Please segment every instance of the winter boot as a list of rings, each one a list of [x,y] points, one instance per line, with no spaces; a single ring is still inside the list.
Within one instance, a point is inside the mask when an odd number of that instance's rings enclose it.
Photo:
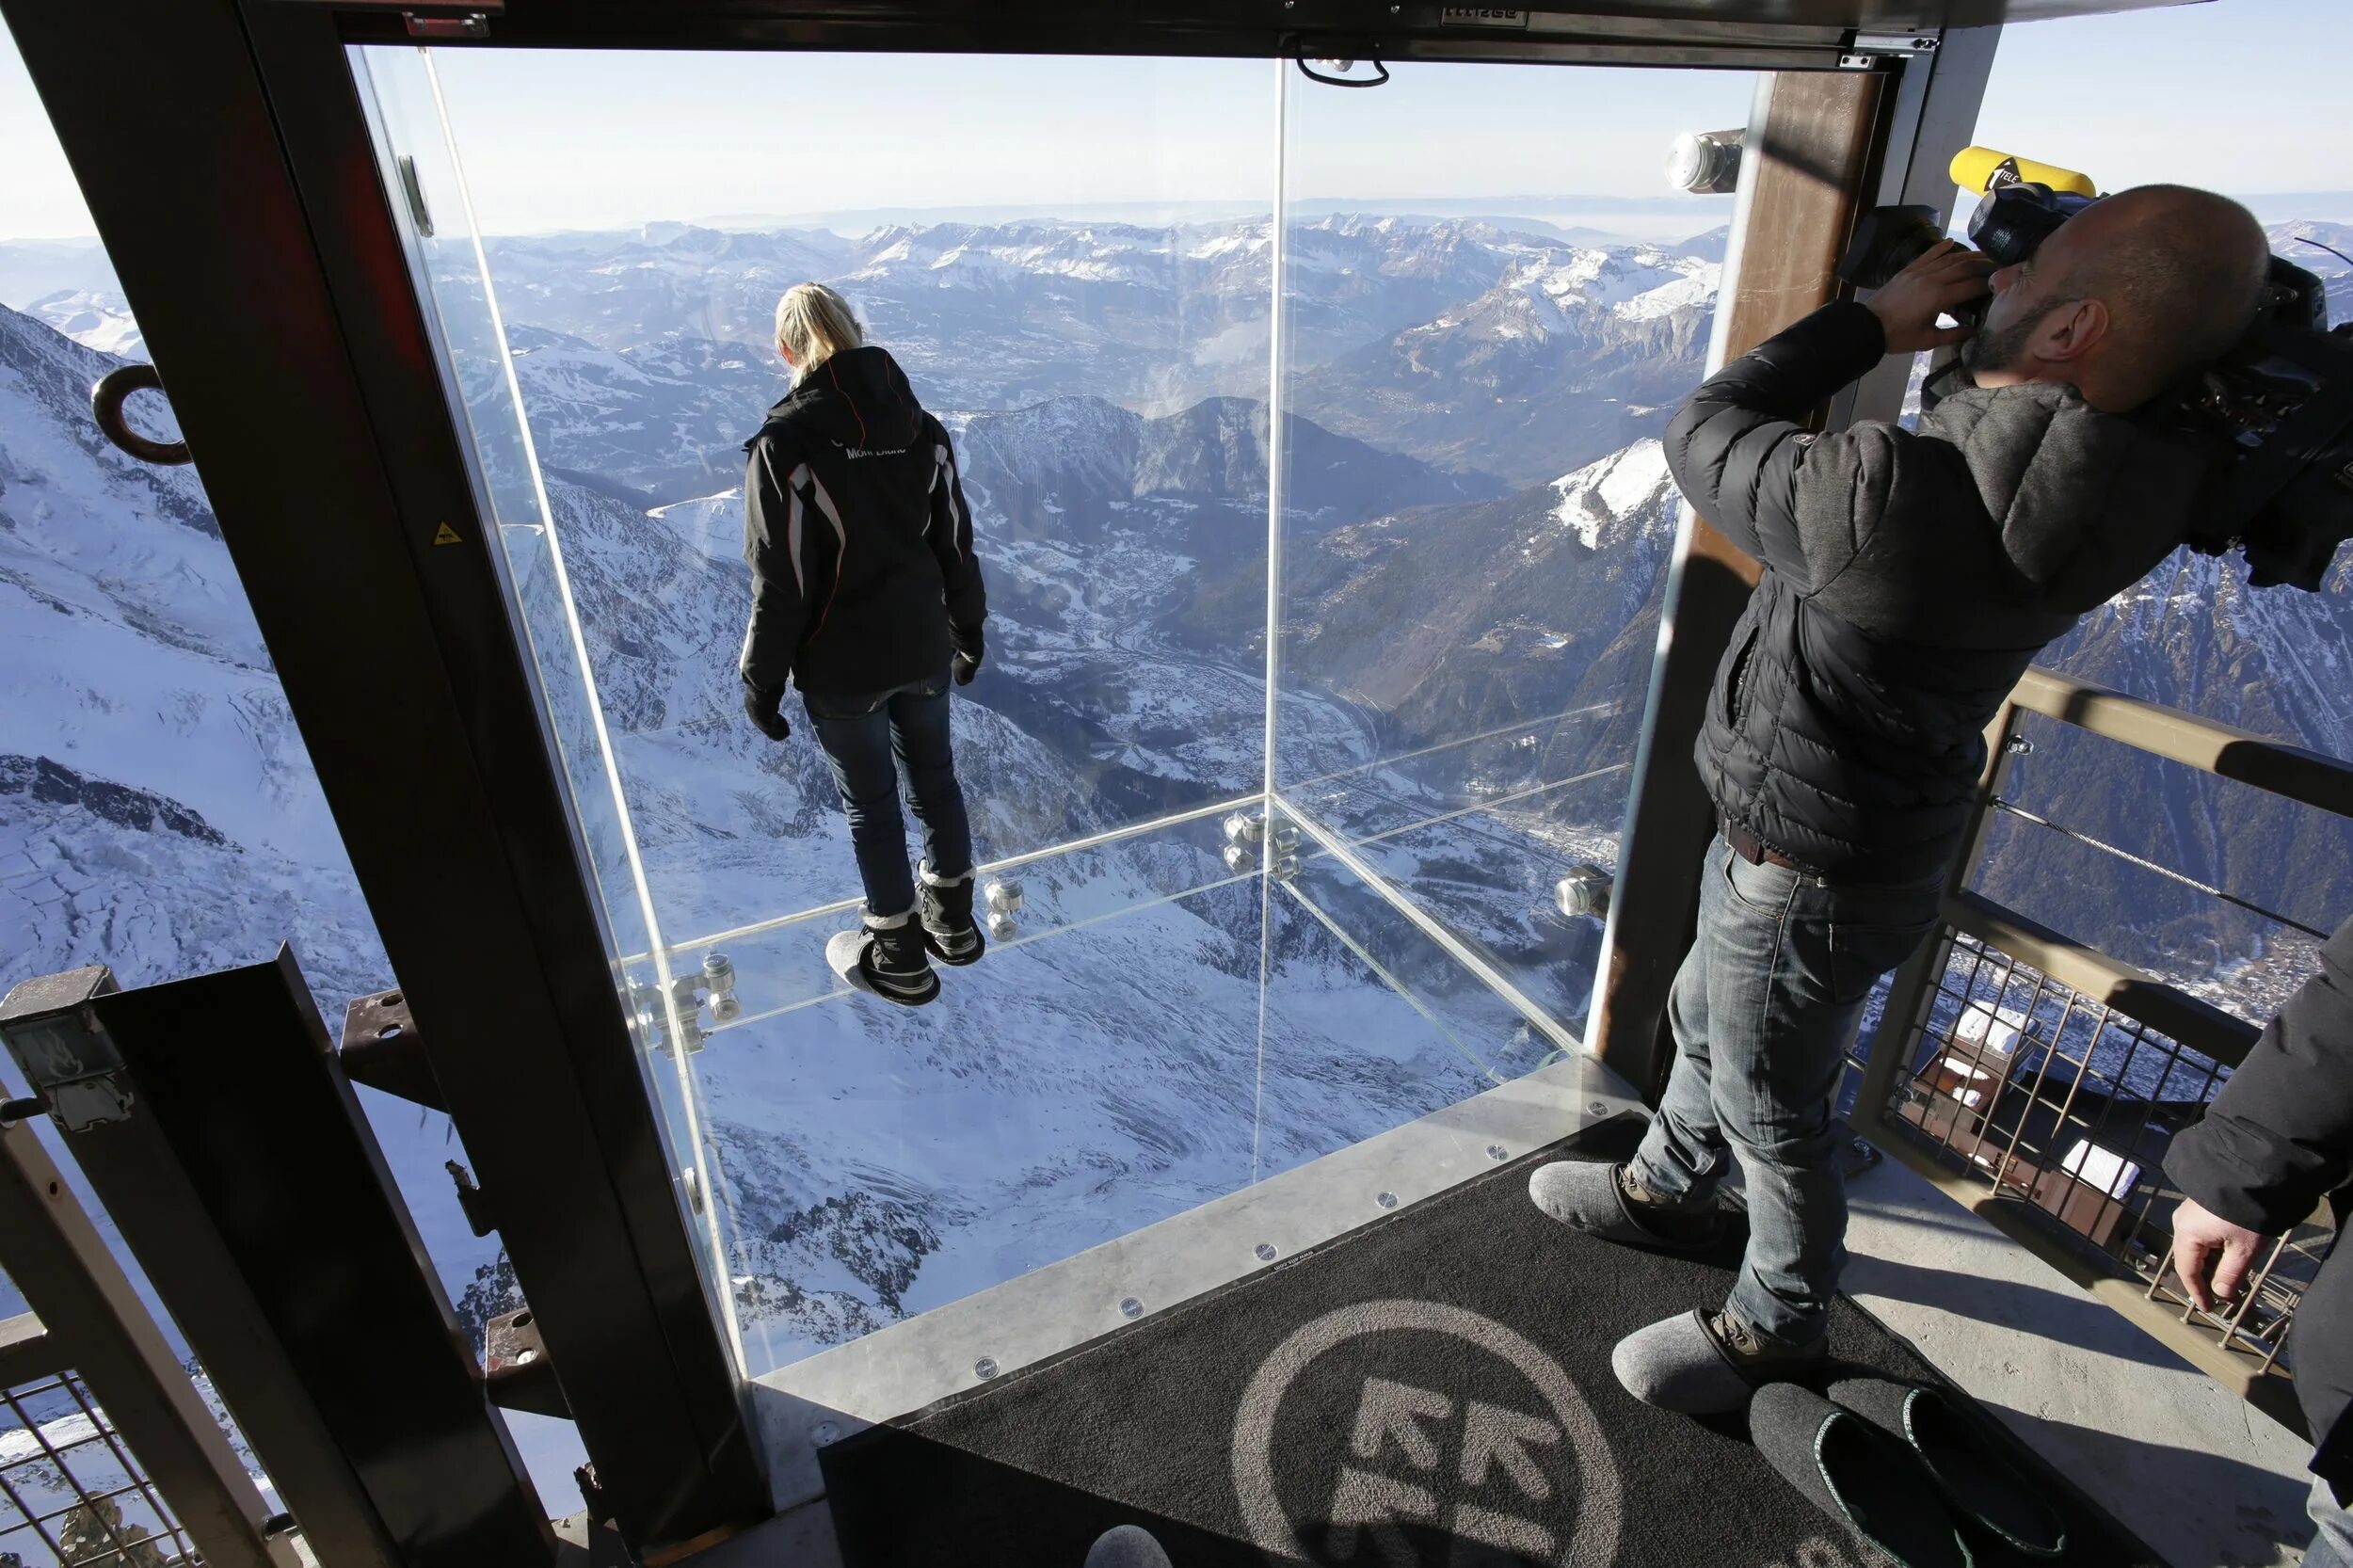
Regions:
[[[923,931],[912,910],[885,918],[865,912],[859,929],[837,934],[826,944],[828,965],[850,985],[904,1006],[920,1006],[936,999],[941,987],[925,953]]]
[[[927,863],[920,868],[919,914],[925,948],[943,964],[960,967],[976,962],[985,950],[985,940],[973,917],[974,875],[970,871],[955,878],[941,878]]]

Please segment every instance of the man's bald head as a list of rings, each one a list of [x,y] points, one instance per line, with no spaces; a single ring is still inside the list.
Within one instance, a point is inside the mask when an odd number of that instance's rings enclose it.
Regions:
[[[1988,317],[1985,344],[1970,356],[1983,386],[2012,380],[2069,380],[2096,407],[2122,411],[2147,402],[2191,370],[2220,358],[2244,332],[2256,309],[2269,254],[2262,227],[2243,206],[2217,194],[2185,186],[2152,185],[2126,190],[2091,205],[2056,232],[2027,266],[1995,274],[1996,307]]]

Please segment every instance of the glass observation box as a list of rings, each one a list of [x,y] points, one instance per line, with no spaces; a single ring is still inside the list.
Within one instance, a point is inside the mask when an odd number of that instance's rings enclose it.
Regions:
[[[602,912],[610,956],[726,1334],[747,1378],[779,1371],[1515,1084],[1590,1080],[1581,1047],[1680,512],[1657,438],[1705,362],[1733,197],[1676,195],[1655,173],[1676,131],[1745,122],[1755,79],[1743,72],[1402,63],[1375,93],[1322,86],[1289,61],[826,55],[624,56],[365,46],[349,51],[509,602]],[[772,328],[780,291],[807,279],[836,286],[953,436],[989,594],[988,661],[952,707],[991,946],[917,1010],[846,989],[824,961],[826,938],[857,920],[858,880],[834,784],[804,723],[778,744],[744,721],[736,670],[750,599],[743,551],[743,444],[788,385]],[[890,119],[856,159],[813,128]],[[1473,1116],[1451,1125],[1473,1165],[1503,1147]],[[745,142],[747,104],[809,136]]]

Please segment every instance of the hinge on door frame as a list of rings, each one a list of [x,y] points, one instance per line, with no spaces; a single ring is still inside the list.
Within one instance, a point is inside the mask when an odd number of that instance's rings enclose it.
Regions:
[[[1874,33],[1858,30],[1849,34],[1842,46],[1839,61],[1841,70],[1872,70],[1885,60],[1899,59],[1933,54],[1941,44],[1941,36],[1929,33]]]

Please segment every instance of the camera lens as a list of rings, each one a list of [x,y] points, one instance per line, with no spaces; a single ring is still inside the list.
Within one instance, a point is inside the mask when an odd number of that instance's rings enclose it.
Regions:
[[[1837,277],[1860,288],[1874,289],[1883,286],[1897,274],[1945,237],[1934,208],[1923,205],[1873,208],[1859,218],[1852,241],[1836,267]]]

